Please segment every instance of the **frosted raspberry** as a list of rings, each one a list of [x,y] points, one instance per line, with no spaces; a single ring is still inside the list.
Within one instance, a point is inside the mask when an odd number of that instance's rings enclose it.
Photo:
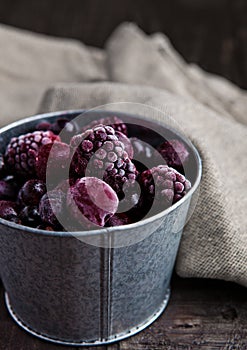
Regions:
[[[31,176],[35,175],[35,163],[37,154],[39,149],[42,145],[54,142],[56,140],[60,140],[58,136],[54,135],[51,131],[36,131],[34,132],[25,134],[18,137],[12,138],[6,149],[5,158],[8,169],[12,174],[26,176]]]

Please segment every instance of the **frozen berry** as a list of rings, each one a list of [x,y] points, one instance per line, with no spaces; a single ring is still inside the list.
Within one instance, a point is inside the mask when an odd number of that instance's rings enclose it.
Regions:
[[[5,166],[4,157],[0,152],[0,177],[3,177],[5,173]]]
[[[2,218],[9,221],[17,223],[21,223],[20,219],[18,217],[17,210],[17,206],[15,202],[2,200],[0,202],[0,218]]]
[[[14,200],[16,198],[17,192],[16,186],[12,185],[9,183],[3,180],[0,180],[0,200]]]
[[[39,179],[46,181],[46,176],[48,171],[49,182],[55,182],[56,184],[66,176],[67,174],[64,173],[69,166],[70,165],[66,163],[69,161],[70,153],[70,146],[64,143],[60,142],[56,142],[44,145],[39,149],[37,154],[35,168],[36,166],[36,172]],[[50,166],[47,168],[47,164]],[[49,158],[49,163],[47,162]]]
[[[189,153],[185,146],[181,141],[175,139],[171,139],[173,140],[166,141],[160,145],[157,149],[158,151],[164,159],[167,165],[181,171],[183,168],[183,164],[187,161],[189,157]]]
[[[59,134],[63,142],[69,143],[71,138],[76,134],[78,133],[77,126],[73,121],[74,120],[70,121],[68,118],[62,117],[64,118],[60,117],[62,118],[58,118],[51,126],[49,130],[53,131],[55,134]]]
[[[140,177],[140,182],[147,200],[153,200],[155,205],[158,205],[158,210],[161,211],[170,206],[179,200],[188,192],[191,187],[191,183],[184,176],[174,169],[165,165],[161,165],[148,170],[143,172]]]
[[[114,226],[118,226],[125,225],[133,223],[132,218],[125,213],[116,213],[109,219],[106,225],[108,227]]]
[[[67,123],[68,124],[70,122],[68,118],[64,118],[60,117],[62,118],[57,118],[55,122],[51,124],[50,129],[52,131],[56,134],[58,134],[63,130]]]
[[[134,154],[134,151],[130,140],[126,135],[119,131],[115,131],[115,133],[119,140],[120,141],[122,142],[125,148],[125,150],[127,153],[130,159],[132,159]]]
[[[97,177],[104,180],[107,183],[116,191],[120,198],[123,196],[122,189],[125,182],[134,182],[136,178],[137,172],[135,166],[131,161],[122,142],[117,137],[113,128],[109,126],[100,125],[88,130],[85,133],[74,136],[71,141],[71,145],[75,150],[71,164],[70,173],[72,177],[75,176],[78,178],[85,176]]]
[[[30,176],[35,174],[35,162],[37,154],[39,149],[42,145],[54,142],[55,140],[59,140],[59,137],[55,135],[50,131],[37,131],[25,134],[18,137],[13,137],[7,147],[5,155],[6,163],[10,172],[19,175]]]
[[[43,120],[45,121],[42,121],[36,125],[36,130],[41,131],[46,131],[50,130],[52,124],[50,122]]]
[[[101,125],[105,125],[110,126],[116,131],[118,131],[126,135],[128,134],[127,125],[119,118],[115,116],[111,117],[102,118],[97,120],[95,120],[91,121],[91,122],[82,128],[81,132],[85,132],[86,130],[94,128],[96,126]]]
[[[46,192],[46,186],[44,182],[40,180],[36,179],[31,179],[26,182],[20,190],[18,194],[18,200],[20,205],[23,206],[36,206],[39,204],[40,200],[42,197]]]
[[[38,210],[39,209],[35,206],[27,206],[23,208],[19,214],[19,217],[22,223],[23,224],[27,226],[34,227],[36,227],[41,224],[41,219]]]
[[[78,179],[74,186],[71,186],[68,192],[67,201],[67,205],[73,218],[78,222],[85,226],[89,228],[91,223],[95,225],[103,227],[109,219],[117,210],[119,201],[117,195],[113,189],[106,183],[98,178],[92,177],[85,177],[81,179]]]
[[[41,198],[39,206],[39,213],[42,220],[44,222],[54,227],[60,228],[61,226],[59,223],[59,217],[60,219],[62,214],[63,215],[65,211],[66,195],[63,191],[59,190],[53,190],[48,192]]]

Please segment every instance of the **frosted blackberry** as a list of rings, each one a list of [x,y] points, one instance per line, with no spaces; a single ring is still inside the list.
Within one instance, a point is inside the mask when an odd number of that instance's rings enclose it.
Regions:
[[[21,206],[35,206],[39,205],[40,200],[46,192],[46,186],[44,182],[40,180],[36,179],[31,179],[26,182],[20,190],[18,194],[18,201]]]
[[[126,135],[128,135],[127,125],[119,118],[116,116],[112,116],[114,117],[109,117],[103,118],[96,120],[94,120],[82,128],[81,132],[85,132],[86,130],[94,128],[96,126],[101,125],[105,125],[110,126],[116,131],[118,131]]]
[[[123,144],[117,137],[113,128],[109,126],[99,125],[92,129],[90,129],[79,135],[74,136],[71,141],[71,146],[76,150],[71,163],[70,174],[79,178],[86,176],[96,177],[102,179],[112,187],[121,198],[123,195],[122,189],[125,182],[134,182],[136,178],[137,172],[135,166],[130,160]]]
[[[7,147],[5,155],[5,160],[8,167],[8,171],[16,175],[27,176],[31,176],[35,175],[35,162],[37,154],[39,149],[42,145],[54,142],[55,140],[59,140],[59,137],[55,135],[50,131],[37,131],[25,134],[18,137],[13,137]]]
[[[164,159],[167,165],[181,171],[183,168],[183,164],[187,161],[189,157],[189,153],[185,146],[181,141],[175,139],[171,139],[173,140],[166,141],[160,145],[157,149],[158,151]]]
[[[165,165],[159,165],[143,172],[140,177],[140,183],[144,192],[144,196],[149,200],[154,201],[154,205],[158,205],[159,212],[170,206],[178,201],[189,191],[191,187],[191,183],[184,176],[174,169]]]
[[[115,131],[115,133],[119,140],[120,141],[123,143],[125,150],[127,153],[130,159],[133,159],[134,153],[134,151],[130,140],[126,135],[119,131]]]

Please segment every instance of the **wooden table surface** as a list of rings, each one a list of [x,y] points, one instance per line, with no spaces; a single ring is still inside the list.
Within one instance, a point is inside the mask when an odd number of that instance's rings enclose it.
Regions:
[[[247,292],[246,288],[227,282],[197,279],[183,279],[173,275],[171,298],[167,308],[164,312],[153,324],[143,331],[138,334],[118,343],[109,346],[93,347],[98,350],[182,350],[198,349],[207,350],[247,350]],[[30,335],[17,326],[8,314],[4,302],[3,293],[3,289],[1,286],[0,301],[0,350],[48,350],[75,349],[72,347],[67,347],[54,345],[36,338]],[[87,347],[83,349],[92,349],[92,347]]]
[[[0,0],[0,22],[18,27],[56,36],[76,38],[90,45],[102,47],[107,38],[117,25],[124,21],[134,21],[147,33],[161,31],[167,34],[175,47],[184,57],[189,62],[195,62],[205,69],[222,75],[230,79],[243,88],[247,88],[247,0],[165,0],[147,1],[139,0],[43,0],[39,1],[27,0]],[[162,350],[166,349],[241,350],[247,349],[247,289],[229,282],[185,279],[174,276],[172,283],[172,293],[170,302],[165,312],[156,322],[139,334],[119,343],[106,347],[99,347],[96,349],[125,350]],[[3,287],[0,285],[0,350],[57,350],[66,348],[41,341],[27,334],[14,323],[8,314],[3,300]]]

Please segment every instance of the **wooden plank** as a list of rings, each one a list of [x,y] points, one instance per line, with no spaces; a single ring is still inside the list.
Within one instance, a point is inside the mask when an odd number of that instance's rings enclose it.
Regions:
[[[194,279],[182,279],[175,276],[173,279],[171,300],[167,308],[163,314],[158,320],[145,330],[136,335],[125,340],[108,346],[96,347],[97,350],[156,350],[175,349],[232,350],[247,350],[247,294],[245,288],[231,283],[216,281]],[[18,350],[47,350],[51,349],[58,350],[64,347],[50,344],[39,340],[29,335],[18,327],[12,320],[8,314],[3,299],[3,290],[1,287],[0,308],[0,350],[16,350],[18,344]],[[68,349],[74,349],[71,347],[65,347]],[[86,347],[88,350],[93,348]]]

